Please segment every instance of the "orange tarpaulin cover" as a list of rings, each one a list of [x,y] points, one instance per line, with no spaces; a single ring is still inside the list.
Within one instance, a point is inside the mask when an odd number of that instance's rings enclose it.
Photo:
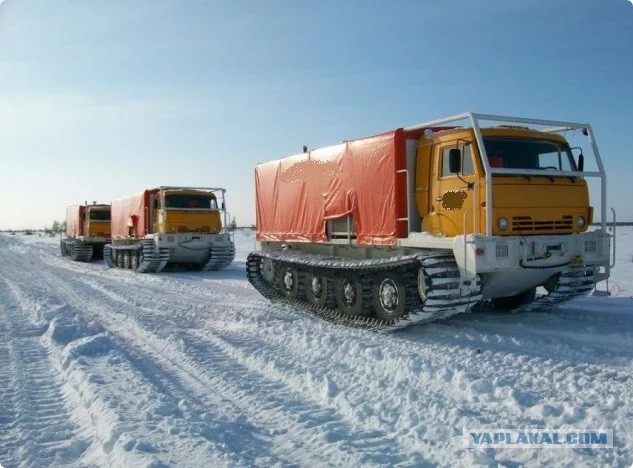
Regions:
[[[84,235],[83,223],[84,219],[85,207],[84,205],[76,205],[67,207],[66,214],[66,235],[70,237],[76,237]]]
[[[158,188],[153,190],[148,190],[126,197],[113,200],[111,206],[111,234],[112,238],[119,239],[129,237],[143,237],[149,232],[151,233],[148,216],[150,208],[149,204],[150,198],[150,194],[158,191]]]
[[[255,170],[256,190],[257,239],[261,241],[289,241],[322,242],[328,241],[325,221],[352,215],[356,234],[356,242],[363,244],[395,244],[398,237],[405,237],[407,232],[406,211],[406,172],[397,172],[406,168],[405,139],[408,135],[401,129],[384,134],[311,151],[279,160],[257,165]]]

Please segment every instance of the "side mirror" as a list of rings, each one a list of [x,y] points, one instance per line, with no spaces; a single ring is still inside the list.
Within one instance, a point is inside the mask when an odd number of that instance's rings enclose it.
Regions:
[[[457,174],[461,172],[461,151],[456,148],[449,150],[449,171],[453,174]]]
[[[581,173],[584,169],[584,156],[581,152],[578,157],[578,169]]]
[[[225,208],[225,202],[223,201],[221,205],[221,210],[223,210],[224,212]]]

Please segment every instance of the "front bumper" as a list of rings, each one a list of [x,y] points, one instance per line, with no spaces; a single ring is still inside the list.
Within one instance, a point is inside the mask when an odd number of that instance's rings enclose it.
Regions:
[[[229,233],[212,234],[192,233],[174,233],[172,234],[154,234],[154,241],[157,248],[168,248],[170,253],[169,258],[170,263],[198,263],[206,261],[209,257],[211,248],[228,248],[233,244]]]
[[[601,230],[575,234],[531,236],[461,236],[456,238],[453,249],[460,271],[465,278],[479,275],[482,280],[484,297],[501,297],[511,295],[539,285],[553,275],[570,265],[592,265],[596,267],[595,278],[596,282],[606,279],[609,274],[610,248],[611,236]]]

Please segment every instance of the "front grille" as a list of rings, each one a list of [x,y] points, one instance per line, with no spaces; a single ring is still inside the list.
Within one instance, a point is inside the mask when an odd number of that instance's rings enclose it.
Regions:
[[[553,220],[535,221],[529,216],[517,216],[512,218],[512,229],[515,231],[520,231],[522,232],[531,231],[535,232],[540,231],[568,231],[573,229],[573,216],[567,215],[558,220]]]

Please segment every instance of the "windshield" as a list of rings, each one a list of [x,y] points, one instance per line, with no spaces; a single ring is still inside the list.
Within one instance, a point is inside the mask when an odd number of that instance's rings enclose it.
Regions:
[[[169,194],[165,196],[165,207],[168,209],[184,209],[207,210],[216,210],[218,209],[215,197],[207,195],[189,194]]]
[[[484,142],[489,164],[491,168],[525,169],[555,171],[576,171],[576,166],[569,147],[566,143],[549,140],[506,138],[484,138]]]
[[[90,210],[89,217],[90,220],[95,221],[109,221],[111,220],[110,211],[98,210]]]

